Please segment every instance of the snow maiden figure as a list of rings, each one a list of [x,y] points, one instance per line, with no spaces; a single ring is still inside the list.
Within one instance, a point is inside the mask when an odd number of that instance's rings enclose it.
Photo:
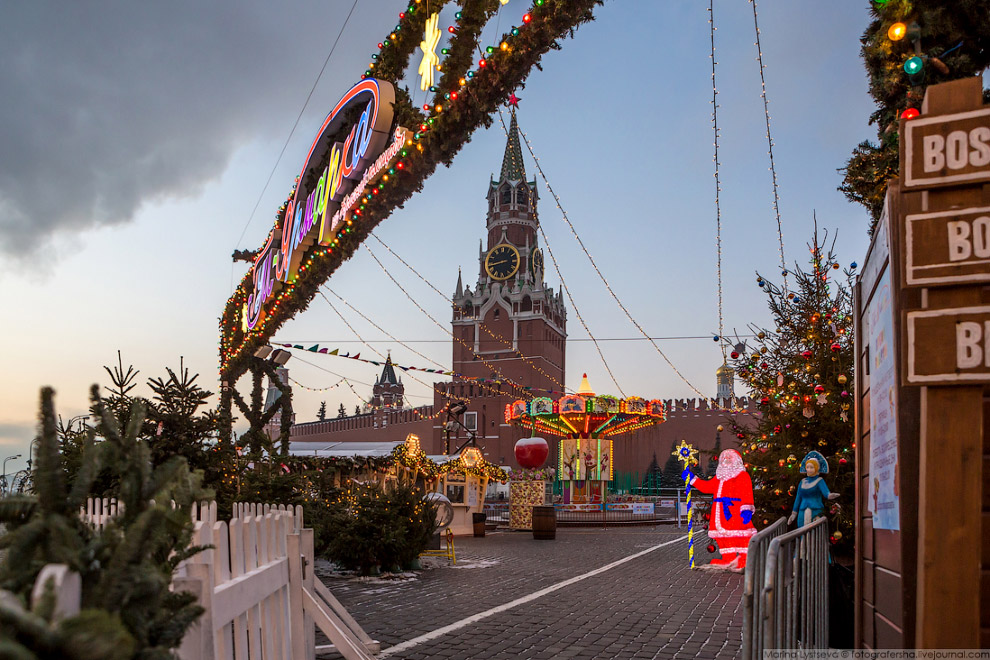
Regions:
[[[798,486],[792,513],[788,520],[788,524],[798,520],[798,526],[803,527],[824,514],[824,508],[825,500],[833,500],[838,497],[838,493],[831,493],[820,475],[828,473],[828,464],[823,455],[816,451],[810,451],[801,462],[800,472],[806,474]]]

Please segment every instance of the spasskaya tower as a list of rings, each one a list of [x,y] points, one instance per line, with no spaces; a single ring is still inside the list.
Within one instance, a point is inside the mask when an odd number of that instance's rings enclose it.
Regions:
[[[526,180],[516,116],[513,110],[499,178],[490,181],[487,190],[487,244],[481,244],[478,257],[479,275],[474,287],[464,286],[460,272],[453,298],[453,371],[457,374],[448,387],[448,396],[470,400],[462,420],[468,428],[476,428],[477,442],[492,463],[515,465],[512,448],[521,431],[505,424],[504,407],[513,400],[551,395],[547,391],[563,391],[566,335],[566,311],[561,294],[546,286],[544,279],[544,258],[538,242],[537,182]],[[451,453],[469,436],[460,427],[451,434]],[[437,394],[437,411],[450,401]],[[442,436],[444,416],[437,417]]]

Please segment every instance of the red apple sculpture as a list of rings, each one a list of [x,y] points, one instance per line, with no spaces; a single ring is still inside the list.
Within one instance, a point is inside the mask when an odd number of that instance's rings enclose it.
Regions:
[[[549,447],[547,441],[543,438],[537,437],[521,438],[515,445],[514,450],[515,458],[521,467],[531,469],[536,469],[542,467],[549,455]]]

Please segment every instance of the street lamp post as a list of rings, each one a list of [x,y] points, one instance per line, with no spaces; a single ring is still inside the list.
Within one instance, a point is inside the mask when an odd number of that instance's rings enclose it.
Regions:
[[[21,458],[21,454],[17,454],[4,458],[3,463],[2,472],[0,472],[0,477],[2,477],[3,483],[3,487],[2,494],[6,494],[7,488],[6,469],[6,465],[9,460],[13,460]]]

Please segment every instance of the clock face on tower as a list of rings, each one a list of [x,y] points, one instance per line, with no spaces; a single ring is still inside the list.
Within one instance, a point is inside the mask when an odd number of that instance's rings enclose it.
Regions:
[[[488,274],[494,280],[505,280],[511,277],[517,272],[520,262],[520,256],[518,250],[513,246],[505,242],[494,247],[487,255],[485,261],[485,267]]]

